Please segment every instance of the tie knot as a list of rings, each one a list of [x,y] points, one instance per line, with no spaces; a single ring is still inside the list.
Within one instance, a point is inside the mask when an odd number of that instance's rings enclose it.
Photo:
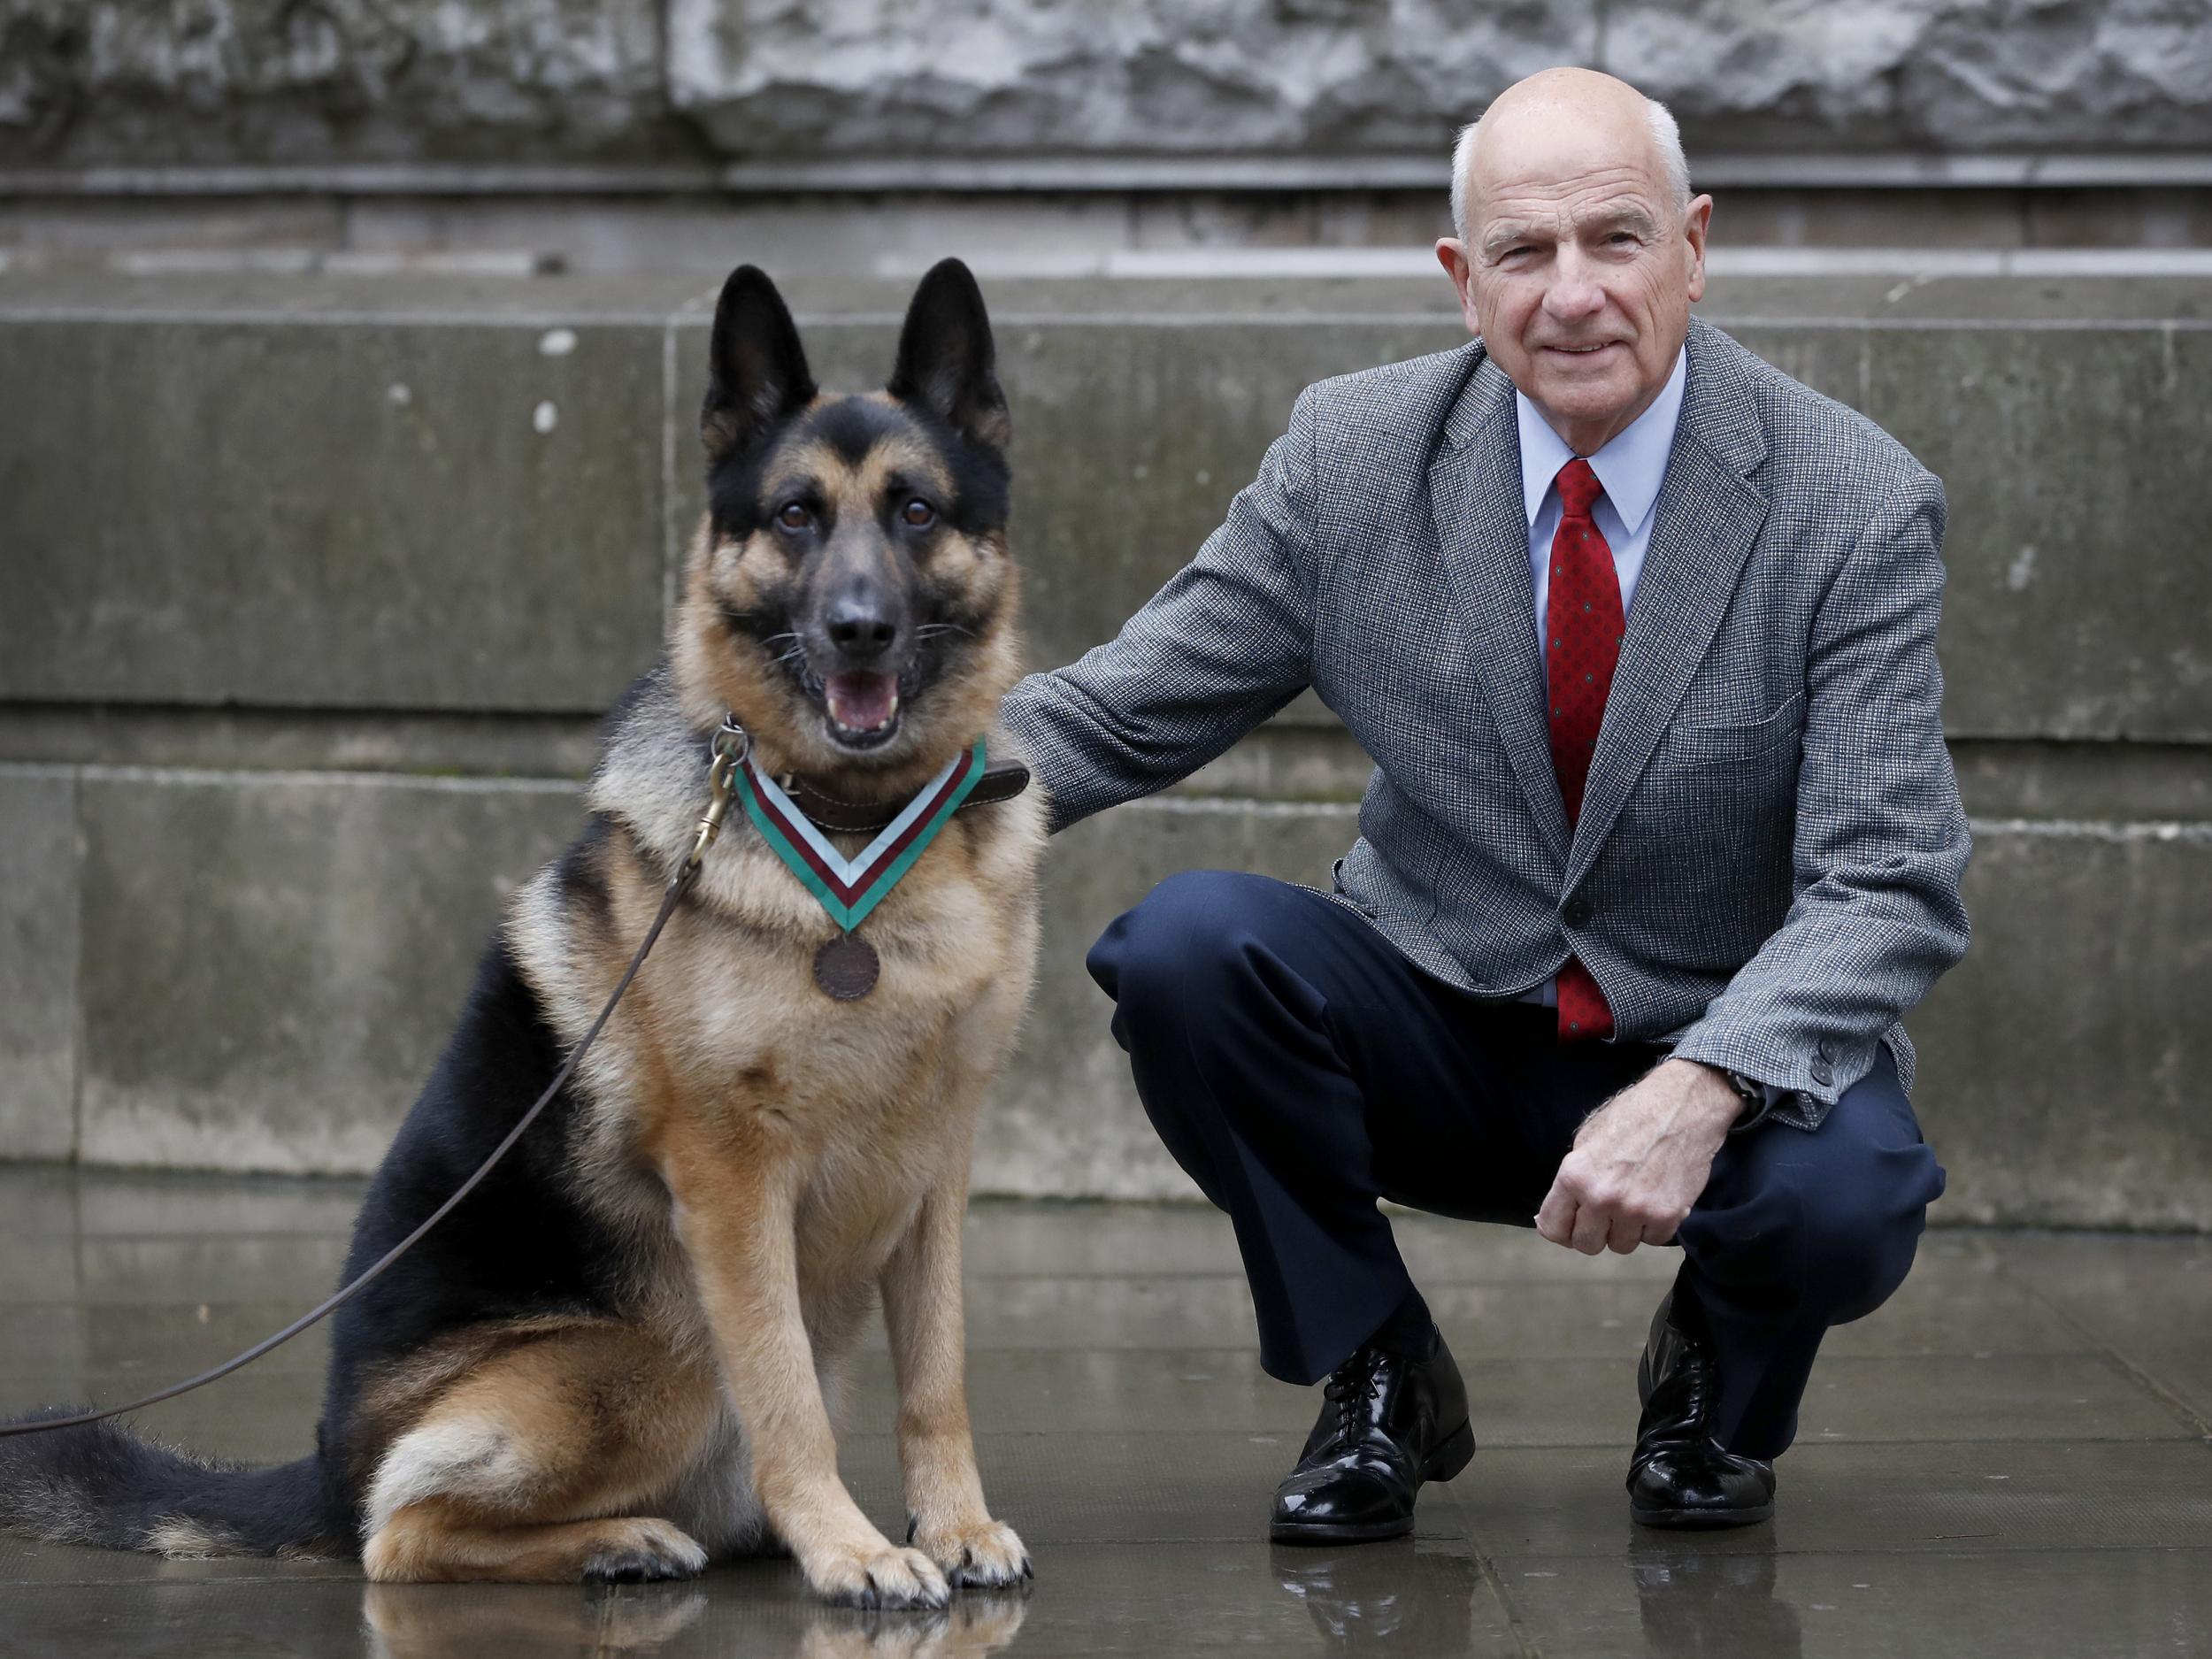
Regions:
[[[1586,457],[1574,457],[1562,468],[1555,478],[1565,516],[1587,517],[1599,496],[1603,493],[1602,486]]]

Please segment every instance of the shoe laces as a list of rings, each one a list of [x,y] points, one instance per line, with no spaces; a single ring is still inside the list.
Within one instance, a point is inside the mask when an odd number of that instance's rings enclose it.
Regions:
[[[1340,1440],[1356,1428],[1364,1428],[1363,1408],[1378,1394],[1379,1372],[1387,1357],[1379,1348],[1363,1348],[1332,1373],[1325,1387],[1325,1399],[1338,1405]]]

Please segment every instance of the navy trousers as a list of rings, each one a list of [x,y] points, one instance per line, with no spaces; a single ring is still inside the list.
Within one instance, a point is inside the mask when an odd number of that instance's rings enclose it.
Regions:
[[[1087,956],[1087,969],[1117,1004],[1112,1022],[1148,1114],[1172,1156],[1233,1221],[1256,1310],[1263,1365],[1279,1379],[1308,1385],[1332,1371],[1372,1334],[1413,1289],[1378,1198],[1444,1215],[1529,1226],[1586,1115],[1665,1056],[1663,1048],[1621,1041],[1559,1045],[1552,1010],[1476,997],[1424,972],[1359,917],[1312,890],[1249,873],[1196,870],[1171,877],[1110,925]],[[1772,1122],[1730,1137],[1677,1241],[1684,1253],[1676,1293],[1695,1298],[1714,1340],[1721,1386],[1714,1432],[1731,1451],[1771,1458],[1794,1438],[1797,1406],[1824,1332],[1879,1307],[1907,1276],[1929,1204],[1945,1184],[1885,1049],[1874,1071],[1844,1094],[1815,1133]]]

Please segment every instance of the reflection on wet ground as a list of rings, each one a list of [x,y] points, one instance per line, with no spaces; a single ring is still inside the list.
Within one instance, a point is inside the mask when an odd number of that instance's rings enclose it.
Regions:
[[[970,1224],[971,1397],[987,1490],[1033,1548],[1039,1578],[1025,1596],[965,1595],[943,1615],[862,1613],[812,1604],[786,1560],[723,1563],[695,1584],[601,1588],[365,1586],[350,1563],[167,1562],[0,1539],[0,1655],[360,1654],[388,1659],[489,1659],[575,1654],[902,1659],[1089,1654],[1794,1655],[1802,1653],[2139,1654],[2212,1651],[2212,1240],[2031,1233],[1933,1233],[1905,1291],[1874,1318],[1837,1333],[1814,1378],[1773,1525],[1701,1538],[1632,1528],[1620,1485],[1634,1417],[1632,1356],[1672,1263],[1663,1252],[1586,1262],[1522,1233],[1404,1217],[1402,1242],[1467,1375],[1481,1450],[1458,1481],[1425,1492],[1414,1538],[1349,1549],[1292,1550],[1264,1542],[1265,1504],[1316,1404],[1259,1372],[1232,1238],[1203,1210],[984,1204]],[[357,1188],[345,1184],[0,1171],[0,1406],[119,1395],[218,1360],[319,1296],[336,1271]],[[298,1455],[313,1432],[321,1342],[312,1335],[238,1378],[145,1415],[148,1431],[211,1452],[265,1461]],[[899,1524],[889,1366],[879,1345],[860,1364],[843,1464],[861,1502],[887,1526]]]

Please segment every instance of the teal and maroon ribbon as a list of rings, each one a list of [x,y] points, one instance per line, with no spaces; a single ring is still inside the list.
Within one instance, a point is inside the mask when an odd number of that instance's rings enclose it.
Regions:
[[[738,785],[747,815],[772,849],[846,933],[850,933],[908,872],[979,780],[986,766],[986,744],[982,739],[954,757],[857,856],[847,860],[772,778],[756,769],[749,755],[739,766]]]

